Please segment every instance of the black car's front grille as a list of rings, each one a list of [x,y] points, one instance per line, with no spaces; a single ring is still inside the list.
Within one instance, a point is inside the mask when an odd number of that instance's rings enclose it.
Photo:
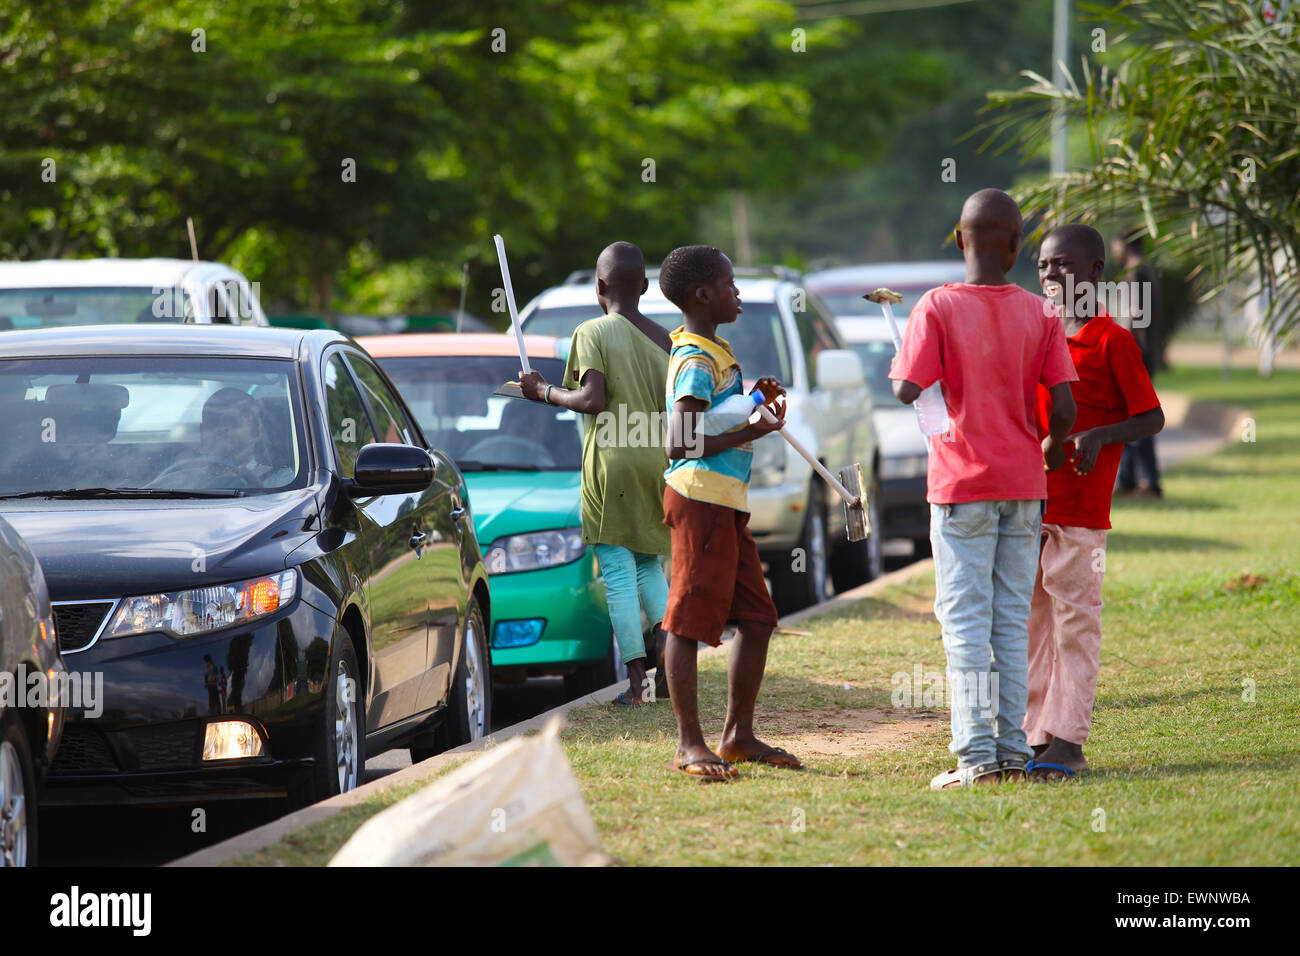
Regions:
[[[97,731],[72,725],[66,727],[50,771],[52,775],[57,775],[119,771],[118,765],[102,734]]]
[[[114,601],[92,601],[54,604],[53,609],[57,636],[60,650],[65,653],[80,650],[90,645],[103,622],[113,607]]]
[[[161,726],[142,728],[128,731],[127,735],[135,752],[140,770],[162,770],[187,768],[195,764],[197,736],[196,728],[193,724],[177,726]]]

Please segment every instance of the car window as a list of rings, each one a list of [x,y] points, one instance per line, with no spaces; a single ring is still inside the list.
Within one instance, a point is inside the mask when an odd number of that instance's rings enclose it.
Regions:
[[[6,454],[0,457],[0,489],[5,493],[92,488],[142,488],[188,491],[239,489],[247,493],[263,493],[299,484],[303,459],[300,408],[290,362],[218,357],[120,357],[84,356],[0,361],[0,437]]]
[[[415,444],[415,433],[402,410],[401,404],[392,393],[377,371],[367,362],[355,355],[348,354],[348,363],[356,375],[368,404],[373,414],[378,441],[403,444]]]
[[[349,478],[354,477],[356,456],[362,446],[374,440],[369,420],[363,402],[347,371],[340,353],[335,351],[325,365],[324,374],[328,423],[340,474]]]
[[[79,325],[150,323],[175,323],[183,320],[183,315],[192,308],[187,295],[182,303],[179,289],[145,287],[79,287],[32,289],[0,289],[0,330]]]
[[[775,304],[769,301],[747,301],[742,287],[743,313],[735,324],[721,327],[718,333],[730,344],[746,378],[752,380],[764,375],[771,375],[788,384],[790,380],[790,361],[780,315]],[[523,322],[523,331],[527,333],[549,335],[567,339],[581,322],[600,316],[599,307],[593,306],[542,307],[533,311]],[[683,317],[679,311],[667,305],[642,300],[641,307],[644,315],[671,331],[682,325]]]
[[[462,471],[505,470],[581,470],[582,442],[577,413],[562,407],[492,395],[501,384],[518,376],[519,358],[502,356],[397,356],[378,360],[403,395],[431,445],[454,459]],[[551,383],[561,381],[564,370],[563,361],[533,357],[530,365]]]
[[[817,388],[816,356],[824,350],[842,348],[841,341],[834,330],[834,326],[824,306],[816,296],[806,289],[798,289],[793,297],[792,308],[799,334],[801,346],[804,354],[810,388]],[[802,311],[793,307],[799,304],[803,306]]]

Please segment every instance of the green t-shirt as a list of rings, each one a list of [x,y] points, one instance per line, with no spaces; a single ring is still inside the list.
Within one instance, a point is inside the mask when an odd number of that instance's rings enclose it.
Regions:
[[[598,415],[584,415],[581,508],[583,543],[616,545],[647,554],[669,554],[670,532],[663,522],[664,473],[668,464],[664,446],[666,417],[663,413],[663,393],[669,354],[623,316],[611,314],[582,323],[573,333],[563,384],[567,388],[578,388],[586,371],[599,371],[605,376],[606,410]]]

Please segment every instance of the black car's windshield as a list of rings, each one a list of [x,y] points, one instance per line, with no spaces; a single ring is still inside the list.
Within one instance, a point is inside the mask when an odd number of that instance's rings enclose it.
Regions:
[[[0,462],[0,497],[46,493],[62,497],[195,497],[201,493],[241,495],[271,492],[297,486],[305,480],[303,432],[293,364],[285,361],[214,358],[154,357],[130,358],[80,357],[0,361],[0,434],[5,452]]]
[[[875,403],[887,406],[891,405],[902,404],[894,395],[889,377],[889,371],[896,352],[892,341],[849,342],[849,347],[860,357],[868,385]]]
[[[177,289],[156,290],[146,287],[110,287],[100,288],[64,287],[40,289],[0,289],[0,330],[59,326],[146,323],[180,323],[193,315],[193,306],[185,293]]]
[[[788,385],[791,381],[790,364],[777,306],[770,302],[743,302],[744,310],[736,323],[719,327],[719,335],[730,344],[745,376],[755,379],[760,375],[772,375]],[[550,308],[538,308],[524,321],[523,330],[528,333],[556,336],[567,340],[581,322],[601,315],[597,306],[567,306]],[[664,311],[662,305],[657,309],[649,303],[642,303],[644,315],[672,331],[682,324],[683,318],[679,311]]]
[[[379,357],[379,361],[403,395],[431,445],[451,457],[463,471],[544,470],[581,470],[582,446],[578,415],[568,409],[490,394],[505,382],[519,379],[519,358],[488,356]],[[530,359],[530,365],[550,383],[561,385],[565,363],[554,359]]]

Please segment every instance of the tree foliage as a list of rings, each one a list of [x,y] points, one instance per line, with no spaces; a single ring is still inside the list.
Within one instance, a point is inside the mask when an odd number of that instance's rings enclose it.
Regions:
[[[988,144],[1030,155],[1043,148],[1054,112],[1060,111],[1086,135],[1089,156],[1085,167],[1059,178],[1039,178],[1016,191],[1026,211],[1048,224],[1065,219],[1082,222],[1127,217],[1144,224],[1159,257],[1197,262],[1203,299],[1213,296],[1235,281],[1264,294],[1272,309],[1271,328],[1282,335],[1300,325],[1300,103],[1300,7],[1235,0],[1129,0],[1111,9],[1092,7],[1089,12],[1108,28],[1114,65],[1083,60],[1081,71],[1062,90],[1037,73],[1024,73],[1030,82],[1019,90],[989,94],[994,116],[984,127]]]
[[[187,255],[185,217],[194,217],[202,257],[228,260],[262,283],[264,297],[280,308],[410,310],[454,300],[463,262],[471,264],[471,307],[484,308],[497,281],[491,233],[506,235],[520,298],[575,267],[589,264],[608,241],[629,237],[655,258],[696,236],[700,211],[726,189],[781,190],[879,152],[879,129],[904,107],[934,96],[935,86],[909,53],[872,57],[886,72],[865,76],[853,51],[862,34],[846,20],[799,24],[793,4],[771,0],[530,1],[306,0],[54,0],[39,4],[0,0],[0,253],[2,257]],[[41,174],[53,159],[54,180]]]

